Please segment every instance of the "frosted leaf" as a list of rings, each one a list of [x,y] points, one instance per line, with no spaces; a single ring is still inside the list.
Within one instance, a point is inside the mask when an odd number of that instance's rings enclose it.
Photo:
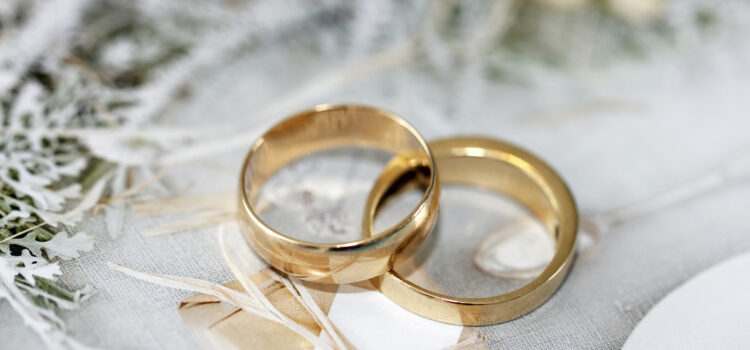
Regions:
[[[69,236],[64,232],[59,232],[43,247],[50,258],[60,257],[65,260],[69,259],[76,258],[80,255],[80,252],[89,251],[93,248],[93,238],[90,236],[82,232]]]
[[[92,250],[93,246],[93,238],[82,232],[69,236],[64,232],[59,232],[48,241],[37,241],[35,235],[28,234],[22,238],[16,238],[4,243],[0,243],[0,250],[4,245],[13,244],[22,246],[30,250],[33,255],[41,256],[43,249],[51,259],[58,257],[64,260],[76,258],[80,255],[80,252]]]
[[[114,69],[126,69],[133,65],[134,61],[139,49],[140,49],[134,41],[124,38],[119,38],[106,43],[102,50],[101,57],[101,61],[105,64]]]
[[[87,159],[80,157],[73,160],[68,163],[60,164],[56,164],[51,170],[55,171],[54,177],[56,180],[64,176],[76,176],[86,167],[87,163]]]
[[[81,194],[81,190],[82,188],[80,184],[76,183],[60,189],[56,192],[65,198],[76,198],[80,196]]]
[[[8,255],[3,257],[4,259],[12,264],[23,264],[29,266],[37,264],[43,262],[45,262],[44,258],[37,256],[31,254],[29,250],[24,249],[21,253],[21,255]]]
[[[52,279],[61,274],[60,266],[56,263],[49,263],[46,259],[36,256],[34,256],[26,249],[22,251],[21,256],[13,256],[5,257],[5,259],[13,265],[17,273],[23,276],[25,280],[34,283],[35,279],[32,276],[44,277],[42,278]]]
[[[14,210],[12,210],[4,215],[3,217],[0,217],[0,225],[8,225],[9,222],[17,220],[23,222],[24,220],[29,218],[31,215],[31,213],[22,211]]]
[[[27,285],[17,283],[16,276],[19,275],[17,268],[10,262],[6,260],[6,257],[0,257],[0,299],[7,299],[10,305],[18,314],[23,320],[24,324],[34,330],[41,338],[44,342],[47,348],[54,349],[88,349],[65,333],[65,327],[62,320],[56,316],[53,310],[48,307],[49,303],[45,300],[39,303],[35,302],[28,298],[24,291],[30,292],[34,295],[42,290],[31,288]]]
[[[90,150],[94,156],[114,163],[126,165],[146,165],[155,160],[158,154],[158,150],[154,146],[146,141],[134,137],[114,135],[98,134],[84,135],[80,139]]]
[[[18,94],[15,100],[14,105],[10,113],[10,122],[9,127],[12,131],[13,128],[25,128],[20,122],[24,116],[30,116],[34,119],[43,114],[44,104],[43,106],[44,89],[41,84],[34,81],[28,83],[23,85]]]
[[[12,211],[8,214],[17,212],[16,216],[17,215],[21,215],[27,218],[32,214],[36,215],[41,219],[46,222],[50,222],[53,227],[57,226],[58,222],[51,222],[54,218],[59,215],[40,209],[14,198],[1,194],[0,195],[0,199],[4,200],[8,204],[9,204],[18,209],[17,211]],[[64,220],[58,221],[67,224],[71,224],[77,221],[77,218],[69,218]]]

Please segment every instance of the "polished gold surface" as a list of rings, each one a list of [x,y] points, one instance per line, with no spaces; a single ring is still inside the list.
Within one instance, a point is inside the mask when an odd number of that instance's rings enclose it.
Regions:
[[[411,245],[418,245],[430,232],[436,219],[439,193],[439,185],[432,155],[426,143],[413,127],[397,116],[381,110],[364,106],[346,105],[337,106],[323,105],[293,116],[272,127],[254,143],[245,160],[240,177],[239,222],[247,240],[259,255],[275,268],[300,279],[322,283],[350,283],[369,279],[386,272],[391,256]],[[426,191],[418,205],[408,216],[392,227],[380,233],[358,241],[341,243],[321,244],[295,239],[273,230],[259,218],[253,206],[264,183],[277,171],[294,160],[318,151],[347,146],[375,148],[395,154],[410,153],[424,160],[420,173],[426,177]]]
[[[541,220],[556,242],[556,252],[546,269],[536,278],[521,288],[507,294],[485,298],[458,298],[428,290],[408,281],[393,269],[397,256],[391,260],[389,272],[372,280],[380,290],[391,299],[406,309],[433,320],[459,325],[474,326],[502,323],[525,315],[541,305],[556,291],[566,276],[573,262],[578,220],[576,206],[569,190],[557,174],[542,161],[528,152],[507,143],[487,138],[466,137],[439,140],[430,143],[438,168],[441,183],[457,183],[481,187],[502,192],[516,199],[523,204]],[[363,222],[363,232],[371,231],[372,222],[378,210],[403,184],[404,174],[413,170],[413,166],[429,164],[430,160],[414,152],[403,154],[390,162],[370,192]]]

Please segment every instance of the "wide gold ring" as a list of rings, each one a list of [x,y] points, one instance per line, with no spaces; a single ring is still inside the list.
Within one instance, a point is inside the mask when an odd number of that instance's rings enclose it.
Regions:
[[[545,302],[560,286],[572,265],[578,222],[578,216],[573,197],[561,178],[539,158],[513,145],[492,139],[473,137],[440,139],[429,144],[435,156],[441,183],[456,183],[481,187],[502,192],[518,200],[542,221],[556,242],[556,251],[550,263],[539,276],[519,289],[506,294],[484,298],[458,298],[425,289],[407,280],[392,269],[397,256],[391,258],[389,272],[372,280],[376,287],[396,303],[413,312],[430,319],[452,324],[471,326],[489,325],[509,321],[529,313]],[[410,168],[421,160],[426,163],[427,159],[417,154],[406,153],[390,162],[370,192],[363,222],[363,231],[372,230],[372,221],[385,200],[395,192],[393,188]]]
[[[439,186],[432,153],[423,138],[411,125],[396,115],[375,108],[352,105],[322,105],[295,115],[272,127],[255,142],[245,160],[240,177],[239,222],[247,240],[257,253],[272,266],[292,276],[305,280],[321,283],[350,283],[369,279],[387,272],[391,256],[411,245],[418,245],[430,232],[436,220],[439,192]],[[414,210],[404,219],[381,233],[353,242],[321,244],[294,239],[274,230],[260,219],[253,206],[264,183],[277,171],[294,160],[318,151],[347,146],[373,148],[397,154],[408,153],[418,154],[422,160],[421,175],[427,183],[425,194]]]

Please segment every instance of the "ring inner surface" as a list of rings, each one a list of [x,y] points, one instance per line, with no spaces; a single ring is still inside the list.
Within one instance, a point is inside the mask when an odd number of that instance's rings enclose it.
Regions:
[[[331,109],[305,112],[294,116],[276,125],[258,140],[251,150],[246,161],[243,182],[244,195],[249,203],[254,205],[264,185],[272,175],[288,164],[305,156],[318,152],[336,148],[353,147],[372,148],[395,154],[407,151],[420,153],[426,157],[425,146],[411,127],[386,112],[366,107],[343,106]],[[424,196],[420,204],[425,200]]]
[[[560,219],[550,199],[546,185],[534,179],[539,177],[534,171],[524,160],[504,153],[504,160],[493,157],[457,156],[438,157],[437,164],[441,182],[446,183],[461,184],[484,188],[502,193],[518,201],[533,213],[536,217],[540,219],[548,231],[556,241]]]

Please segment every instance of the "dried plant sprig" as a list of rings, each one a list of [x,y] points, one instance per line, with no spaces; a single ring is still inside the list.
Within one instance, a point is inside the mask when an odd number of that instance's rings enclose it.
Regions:
[[[226,264],[234,276],[241,284],[247,293],[254,298],[270,312],[276,317],[276,321],[281,323],[300,335],[313,344],[317,346],[321,346],[328,349],[334,349],[336,348],[343,349],[347,348],[343,344],[334,346],[321,339],[318,335],[311,332],[308,329],[294,321],[279,311],[253,282],[247,277],[251,270],[247,259],[236,259],[233,255],[226,243],[224,226],[220,226],[218,232],[218,241]]]
[[[268,270],[269,276],[274,280],[281,282],[293,295],[298,301],[316,321],[334,342],[338,348],[343,349],[347,348],[341,334],[333,325],[329,318],[315,301],[307,289],[297,278],[290,276],[285,277],[273,270]]]
[[[160,274],[154,274],[140,271],[124,266],[116,264],[110,262],[106,265],[111,269],[123,273],[137,279],[156,284],[172,288],[190,291],[210,295],[264,318],[271,320],[275,319],[273,315],[262,307],[256,300],[248,295],[212,282],[187,277],[183,277]]]
[[[191,278],[142,272],[123,266],[112,263],[108,263],[109,268],[121,272],[138,279],[163,286],[196,292],[210,295],[253,314],[281,324],[299,335],[315,346],[324,349],[347,349],[346,344],[317,304],[300,283],[295,283],[282,276],[271,272],[271,280],[281,281],[310,314],[323,331],[328,334],[333,343],[326,339],[322,338],[280,312],[270,301],[260,288],[247,277],[254,272],[252,267],[247,264],[253,259],[239,259],[234,256],[227,244],[224,228],[220,226],[218,233],[218,241],[228,267],[235,277],[245,289],[244,293],[215,283]]]

